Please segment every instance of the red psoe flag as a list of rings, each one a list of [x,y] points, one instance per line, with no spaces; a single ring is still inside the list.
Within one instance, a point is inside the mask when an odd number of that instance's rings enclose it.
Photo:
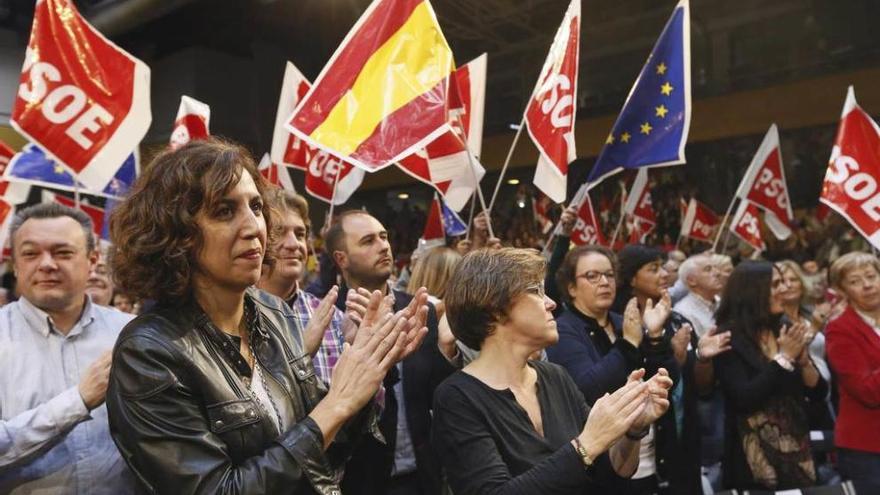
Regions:
[[[442,218],[440,199],[435,196],[432,201],[422,237],[418,241],[417,250],[421,251],[435,247],[445,245],[445,231]]]
[[[421,150],[399,161],[400,169],[418,180],[434,187],[442,196],[447,205],[456,211],[462,210],[476,189],[477,185],[485,174],[485,169],[479,162],[477,156],[480,150],[480,139],[475,139],[469,132],[482,136],[486,67],[486,54],[456,70],[454,80],[459,88],[455,91],[457,108],[450,109],[450,130],[444,133]]]
[[[464,127],[463,135],[467,136],[467,141],[471,152],[477,157],[481,157],[485,103],[487,64],[487,54],[484,53],[470,62],[457,69],[454,74],[454,79],[461,104],[461,108],[450,108],[450,113],[453,117],[458,116],[455,121],[460,120]]]
[[[258,165],[258,169],[261,175],[270,183],[276,186],[291,192],[296,192],[289,173],[286,167],[276,164],[272,162],[269,153],[265,153]]]
[[[586,195],[578,210],[578,216],[571,235],[572,242],[577,246],[589,244],[607,245],[607,244],[596,216],[590,198]]]
[[[285,128],[286,121],[293,113],[296,107],[312,87],[310,83],[294,64],[288,61],[286,65],[276,117],[270,154],[273,163],[279,164],[303,170],[307,170],[310,149],[302,140]]]
[[[540,151],[537,167],[533,181],[538,188],[557,203],[565,202],[568,164],[576,158],[574,131],[576,111],[580,18],[580,0],[572,0],[554,40],[525,113],[525,121],[530,137]]]
[[[648,179],[648,168],[641,168],[638,172],[632,186],[624,208],[626,213],[641,220],[641,223],[646,223],[657,224],[656,215],[652,206],[652,201],[650,193],[650,185]]]
[[[540,229],[542,234],[547,235],[553,227],[553,223],[549,216],[550,204],[549,198],[537,191],[532,200],[534,218]]]
[[[790,226],[794,220],[790,202],[781,154],[780,141],[777,127],[774,123],[767,132],[746,173],[737,191],[736,196],[750,201],[765,211],[764,219],[773,234],[780,239],[787,239],[791,234]]]
[[[880,128],[866,112],[856,102],[853,87],[849,86],[838,130],[823,184],[820,201],[844,217],[876,248],[880,248],[880,191],[877,186],[880,181]]]
[[[759,218],[760,212],[757,206],[749,201],[742,200],[730,225],[730,230],[741,239],[757,251],[764,251],[766,246],[762,238]]]
[[[151,122],[150,99],[150,71],[146,64],[128,54],[103,36],[84,20],[70,0],[37,0],[31,34],[10,121],[13,127],[42,148],[52,157],[70,169],[88,189],[99,191],[104,189],[118,169],[145,136]]]
[[[170,148],[176,149],[192,140],[199,139],[205,139],[209,137],[210,107],[206,104],[183,94],[170,139]]]
[[[15,210],[12,204],[0,197],[0,261],[7,259],[11,254],[11,248],[9,240],[9,235],[12,219],[13,219]]]
[[[454,65],[453,57],[428,0],[374,0],[348,34],[316,80],[312,88],[287,123],[287,128],[314,146],[338,156],[367,171],[373,171],[383,168],[420,149],[448,130],[448,92]]]
[[[80,202],[78,209],[82,211],[88,215],[92,221],[93,225],[93,231],[99,239],[103,230],[103,226],[105,219],[105,209],[90,205],[84,202]],[[44,203],[49,200],[71,208],[77,209],[76,203],[74,199],[65,196],[44,191],[43,194]]]
[[[686,237],[711,243],[713,240],[713,232],[718,227],[719,219],[717,215],[705,205],[691,197],[681,228],[681,235]]]
[[[314,197],[328,203],[336,205],[344,204],[362,183],[365,173],[362,169],[355,167],[351,164],[340,159],[323,150],[317,150],[310,154],[305,177],[305,190]],[[334,196],[334,180],[336,192]]]
[[[631,221],[628,226],[630,234],[628,242],[632,244],[645,242],[648,235],[653,231],[656,226],[656,223],[648,221],[638,216],[632,216]]]

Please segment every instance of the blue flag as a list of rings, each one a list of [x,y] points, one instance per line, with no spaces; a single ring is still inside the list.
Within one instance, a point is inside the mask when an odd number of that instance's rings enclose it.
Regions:
[[[441,211],[446,235],[453,237],[463,235],[467,233],[467,226],[456,213],[441,200]]]
[[[43,150],[34,144],[28,144],[18,153],[11,160],[7,167],[4,178],[14,181],[23,182],[52,189],[71,191],[75,191],[74,178],[66,168],[46,156]],[[137,175],[137,157],[134,152],[126,160],[102,192],[88,190],[82,184],[78,185],[81,192],[94,195],[120,197],[125,195],[132,185]]]
[[[110,240],[110,222],[109,220],[112,212],[119,203],[121,201],[111,198],[107,198],[104,208],[104,219],[100,236],[102,239],[109,242]]]
[[[690,21],[688,0],[681,0],[674,10],[635,83],[587,179],[591,186],[598,184],[602,179],[625,169],[681,164],[685,162],[684,149],[688,134],[691,114],[690,75]]]

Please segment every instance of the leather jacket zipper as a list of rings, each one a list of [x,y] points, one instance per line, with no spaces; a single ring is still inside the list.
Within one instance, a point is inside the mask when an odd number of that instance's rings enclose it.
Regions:
[[[220,370],[227,382],[234,390],[239,399],[249,398],[251,397],[250,393],[245,394],[237,379],[230,374],[229,370],[223,364],[227,360],[216,350],[214,342],[208,340],[201,330],[198,332],[201,340],[205,347],[209,352],[216,363],[218,363]]]

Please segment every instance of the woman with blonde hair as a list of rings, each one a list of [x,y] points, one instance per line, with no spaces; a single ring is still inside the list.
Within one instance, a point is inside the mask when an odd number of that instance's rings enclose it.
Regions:
[[[451,277],[462,257],[459,252],[451,248],[441,246],[429,249],[416,263],[407,287],[407,292],[414,294],[419,288],[423,287],[427,288],[429,301],[435,305],[441,305],[446,293],[447,283]],[[438,317],[443,315],[442,308],[437,307]]]

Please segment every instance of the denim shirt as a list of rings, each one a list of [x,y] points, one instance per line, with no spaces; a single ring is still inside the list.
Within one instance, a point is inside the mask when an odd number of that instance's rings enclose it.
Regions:
[[[50,316],[23,298],[0,308],[0,432],[0,493],[22,494],[31,493],[60,494],[121,494],[134,492],[134,479],[118,452],[109,434],[107,411],[104,404],[89,412],[79,393],[78,385],[88,366],[113,347],[120,330],[134,316],[93,304],[87,296],[81,318],[66,336],[56,330]]]

